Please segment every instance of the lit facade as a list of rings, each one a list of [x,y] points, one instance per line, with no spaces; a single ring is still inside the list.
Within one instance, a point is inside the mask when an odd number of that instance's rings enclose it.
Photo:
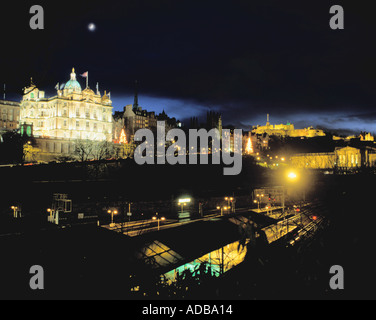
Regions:
[[[293,124],[289,123],[285,124],[271,125],[269,121],[269,116],[268,114],[266,126],[257,126],[252,128],[252,133],[260,135],[262,134],[266,134],[270,136],[272,135],[284,137],[305,137],[309,138],[313,137],[326,136],[322,129],[316,129],[312,127],[301,129],[295,129]]]
[[[20,107],[20,123],[32,125],[33,129],[33,134],[42,152],[52,155],[72,155],[74,148],[74,141],[81,140],[112,142],[112,103],[106,92],[102,97],[98,91],[96,93],[88,87],[82,90],[73,68],[69,81],[65,84],[63,88],[57,88],[57,95],[49,98],[45,97],[45,92],[40,90],[31,82],[30,87],[24,88],[24,92]]]
[[[290,160],[291,166],[296,168],[317,169],[342,169],[346,170],[359,168],[364,166],[371,167],[375,166],[376,162],[376,150],[372,148],[361,149],[350,147],[345,147],[341,148],[336,148],[334,152],[322,153],[308,153],[293,155]]]
[[[7,131],[16,130],[19,128],[20,110],[20,103],[18,102],[4,100],[0,100],[0,133],[3,132]]]

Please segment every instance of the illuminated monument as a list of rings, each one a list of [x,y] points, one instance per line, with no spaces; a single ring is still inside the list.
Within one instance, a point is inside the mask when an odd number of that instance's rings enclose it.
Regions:
[[[50,160],[62,156],[72,156],[75,149],[74,143],[78,140],[93,141],[112,141],[112,102],[106,92],[102,97],[97,89],[96,93],[87,86],[83,91],[76,77],[75,71],[73,68],[70,76],[70,80],[62,86],[56,85],[57,95],[49,98],[45,98],[45,92],[38,89],[36,85],[31,81],[30,87],[24,88],[23,98],[20,105],[20,125],[25,124],[32,125],[33,129],[33,134],[41,151],[37,158],[40,160]]]
[[[295,129],[293,124],[289,123],[285,125],[283,124],[275,125],[271,125],[269,121],[269,113],[267,116],[267,121],[265,126],[257,126],[252,128],[252,134],[267,134],[270,136],[274,135],[284,137],[307,137],[307,138],[311,137],[326,136],[322,129],[316,129],[312,127],[301,129]]]

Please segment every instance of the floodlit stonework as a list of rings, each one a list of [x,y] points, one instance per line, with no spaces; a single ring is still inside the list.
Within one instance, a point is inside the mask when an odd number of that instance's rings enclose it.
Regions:
[[[28,124],[33,126],[33,134],[41,151],[39,157],[40,160],[49,160],[61,156],[73,156],[76,141],[85,140],[96,142],[112,142],[112,102],[106,92],[101,96],[100,91],[95,92],[88,87],[82,90],[79,82],[77,81],[74,69],[73,68],[69,81],[60,87],[56,87],[57,94],[49,98],[45,97],[45,92],[38,89],[36,85],[32,82],[24,91],[23,97],[20,106],[20,124]]]

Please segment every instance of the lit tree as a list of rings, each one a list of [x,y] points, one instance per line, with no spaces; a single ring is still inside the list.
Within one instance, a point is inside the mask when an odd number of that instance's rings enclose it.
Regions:
[[[123,144],[127,144],[127,140],[126,135],[124,128],[121,130],[120,138],[119,139],[119,143]]]
[[[248,154],[252,154],[254,152],[252,143],[251,138],[252,137],[249,137],[247,143],[246,147],[246,151]]]

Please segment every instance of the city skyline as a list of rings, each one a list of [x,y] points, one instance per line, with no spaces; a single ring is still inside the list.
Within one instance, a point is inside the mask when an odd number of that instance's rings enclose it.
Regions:
[[[305,1],[247,0],[101,0],[56,2],[6,1],[2,4],[0,78],[0,169],[3,185],[0,201],[0,243],[2,255],[0,300],[121,300],[135,315],[240,315],[249,310],[249,301],[269,300],[324,300],[373,299],[376,281],[373,257],[375,216],[371,201],[376,183],[376,73],[373,11],[362,3]]]
[[[89,84],[93,89],[98,81],[101,90],[111,91],[115,111],[120,111],[124,106],[133,102],[134,80],[139,80],[140,106],[158,112],[164,110],[170,115],[183,121],[211,110],[222,113],[225,126],[231,124],[243,129],[265,122],[265,114],[270,113],[273,123],[294,123],[299,127],[316,126],[346,134],[355,134],[361,131],[375,132],[374,121],[376,114],[373,110],[375,98],[374,60],[375,45],[367,40],[372,34],[368,19],[369,12],[360,12],[355,4],[348,4],[345,30],[334,31],[329,28],[330,11],[327,5],[314,4],[307,7],[293,0],[288,6],[273,3],[217,2],[208,1],[198,4],[182,1],[177,4],[170,1],[157,2],[145,1],[118,3],[111,1],[104,5],[94,0],[89,7],[80,3],[74,4],[74,11],[69,1],[63,6],[55,7],[42,3],[45,13],[45,30],[31,30],[28,23],[30,16],[27,5],[22,13],[14,4],[6,4],[4,9],[10,17],[2,29],[11,28],[12,32],[3,34],[3,42],[8,45],[3,54],[0,84],[6,84],[6,98],[16,99],[31,77],[48,93],[58,82],[67,81],[64,77],[73,66],[81,73],[89,71]],[[13,51],[28,50],[27,58],[19,60]]]

